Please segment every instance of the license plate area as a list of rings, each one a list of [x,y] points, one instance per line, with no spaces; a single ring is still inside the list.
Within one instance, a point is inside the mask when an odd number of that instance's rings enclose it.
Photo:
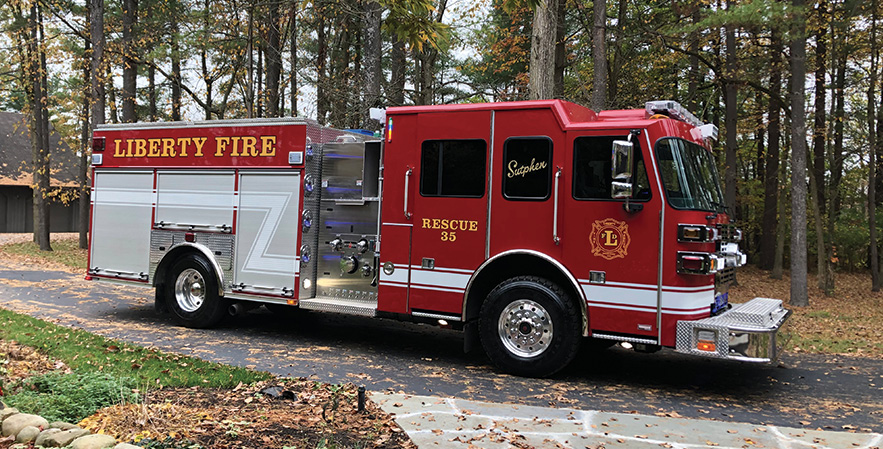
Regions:
[[[711,309],[711,314],[715,315],[728,308],[728,292],[724,292],[722,293],[716,293]]]

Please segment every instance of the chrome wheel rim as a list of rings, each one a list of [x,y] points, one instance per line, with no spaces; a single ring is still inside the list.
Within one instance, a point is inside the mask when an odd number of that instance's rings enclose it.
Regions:
[[[503,310],[499,317],[498,328],[499,338],[508,351],[515,355],[527,358],[537,357],[547,350],[554,335],[552,322],[546,309],[536,302],[528,299],[521,299],[510,303]]]
[[[188,268],[183,271],[178,275],[175,286],[175,295],[177,304],[183,311],[192,313],[199,309],[205,299],[205,284],[203,276],[196,269]]]

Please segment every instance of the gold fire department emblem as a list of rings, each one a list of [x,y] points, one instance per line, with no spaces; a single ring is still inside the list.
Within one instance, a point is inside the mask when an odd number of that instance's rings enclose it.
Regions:
[[[609,218],[602,220],[597,220],[593,223],[590,238],[590,242],[592,249],[592,254],[610,260],[617,258],[625,258],[628,253],[628,249],[630,242],[630,237],[628,231],[628,226],[626,222]]]

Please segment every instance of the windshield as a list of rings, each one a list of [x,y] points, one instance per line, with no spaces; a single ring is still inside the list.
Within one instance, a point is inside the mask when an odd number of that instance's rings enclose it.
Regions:
[[[714,159],[711,152],[696,144],[680,139],[672,138],[660,139],[657,145],[657,155],[666,195],[671,206],[678,209],[685,209],[715,211],[723,212],[723,196],[721,192],[719,178]]]

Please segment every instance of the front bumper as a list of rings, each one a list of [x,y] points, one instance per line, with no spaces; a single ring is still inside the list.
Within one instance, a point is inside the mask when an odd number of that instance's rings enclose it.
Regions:
[[[776,361],[778,356],[777,333],[792,312],[783,307],[781,300],[766,298],[755,298],[747,303],[734,305],[731,309],[716,316],[694,321],[678,321],[677,326],[676,350],[683,353],[700,356],[753,362],[768,363]]]

